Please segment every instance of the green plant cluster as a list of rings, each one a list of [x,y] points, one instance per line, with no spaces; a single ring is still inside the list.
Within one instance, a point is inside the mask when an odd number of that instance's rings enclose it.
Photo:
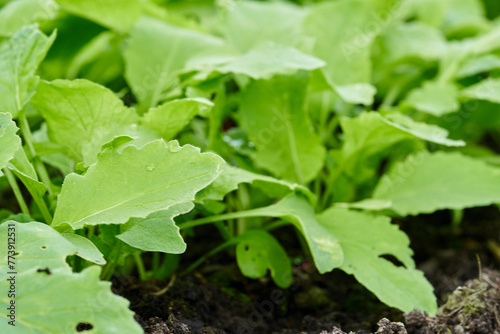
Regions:
[[[200,234],[200,225],[213,224],[221,234],[204,236],[221,242],[196,263],[182,265],[190,271],[214,253],[235,248],[236,262],[244,275],[254,279],[269,275],[280,288],[292,283],[292,262],[277,237],[276,228],[295,229],[305,256],[310,256],[321,274],[339,269],[351,274],[384,303],[407,312],[417,308],[434,314],[437,306],[432,287],[415,265],[409,239],[390,219],[451,209],[458,221],[462,209],[500,203],[500,159],[496,152],[500,145],[500,27],[479,0],[343,0],[303,3],[242,1],[85,0],[2,0],[0,12],[0,137],[1,243],[7,240],[8,224],[15,224],[17,232],[18,324],[22,333],[71,333],[80,323],[91,324],[94,333],[141,333],[126,300],[111,293],[109,280],[114,273],[137,271],[142,279],[166,277],[173,272],[190,236]],[[0,291],[8,291],[6,246],[0,250]],[[9,333],[10,326],[2,318],[0,332]],[[0,307],[4,311],[10,300],[1,294]],[[14,195],[22,212],[11,212],[17,205],[6,194]],[[382,256],[393,255],[400,263],[399,267]]]

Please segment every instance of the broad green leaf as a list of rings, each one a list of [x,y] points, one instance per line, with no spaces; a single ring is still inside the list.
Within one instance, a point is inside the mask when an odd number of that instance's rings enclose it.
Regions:
[[[196,197],[197,201],[202,202],[206,200],[215,200],[219,201],[223,199],[225,195],[237,189],[240,183],[250,183],[260,188],[270,196],[281,198],[293,192],[299,192],[308,198],[311,203],[315,202],[314,196],[307,187],[297,184],[277,179],[267,176],[250,172],[224,163],[221,167],[221,172],[214,182],[204,189],[199,192]]]
[[[139,149],[134,146],[127,146],[120,152],[108,148],[101,152],[96,163],[90,166],[84,176],[73,174],[68,175],[63,183],[52,225],[56,226],[68,223],[76,230],[86,225],[109,224],[124,224],[132,217],[145,217],[152,212],[164,210],[176,204],[193,201],[196,193],[208,185],[217,177],[222,159],[212,153],[200,153],[198,148],[188,145],[180,147],[176,141],[166,143],[162,140],[155,140]]]
[[[483,2],[479,0],[447,0],[447,14],[443,26],[443,30],[446,32],[447,36],[453,37],[458,39],[460,38],[473,36],[481,32],[487,31],[490,27],[485,15]]]
[[[136,124],[128,124],[126,125],[113,123],[105,126],[98,127],[94,133],[92,139],[88,143],[83,145],[82,149],[83,161],[86,167],[96,162],[98,154],[108,145],[112,144],[113,147],[124,147],[132,145],[139,148],[152,141],[162,137],[155,131],[149,128],[146,128]]]
[[[13,34],[24,26],[32,23],[48,21],[54,19],[57,15],[59,6],[57,4],[54,0],[19,0],[15,1],[11,1],[4,7],[0,11],[0,36],[9,36]]]
[[[331,208],[317,216],[317,220],[331,233],[337,236],[344,253],[344,261],[340,268],[347,273],[354,275],[359,282],[372,292],[383,302],[387,305],[408,312],[417,309],[434,314],[437,309],[436,298],[433,293],[433,288],[420,271],[415,269],[415,265],[411,257],[413,253],[409,246],[409,240],[405,233],[399,230],[396,225],[392,225],[389,218],[384,216],[376,216],[340,208]],[[379,257],[383,255],[393,255],[403,263],[405,267],[398,267],[386,259]]]
[[[61,0],[56,0],[63,9],[71,13],[91,20],[122,33],[128,32],[141,15],[143,10],[143,2],[139,0],[120,0],[119,5],[113,0],[87,0],[83,1]]]
[[[155,107],[164,98],[166,93],[175,86],[178,74],[183,68],[187,60],[194,56],[215,51],[225,47],[224,41],[213,36],[178,27],[150,18],[141,18],[132,30],[128,45],[124,53],[125,66],[125,76],[140,104],[140,110],[144,112],[151,107]]]
[[[485,162],[455,153],[438,152],[433,154],[423,151],[395,165],[389,173],[383,176],[373,194],[373,198],[392,201],[392,210],[402,216],[433,212],[442,209],[460,209],[477,206],[484,206],[500,202],[500,169],[489,166]]]
[[[20,149],[21,145],[21,141],[20,137],[15,133],[19,130],[16,125],[12,120],[12,116],[8,113],[0,112],[0,174],[1,176],[1,171],[14,156],[16,152]]]
[[[265,276],[269,268],[271,276],[276,284],[283,289],[289,287],[292,282],[292,277],[291,262],[285,251],[274,237],[268,233],[262,230],[251,230],[238,237],[239,242],[236,248],[236,256],[238,265],[243,274],[248,277],[256,279]]]
[[[121,229],[126,231],[116,236],[122,241],[135,248],[145,251],[160,252],[172,254],[180,254],[185,252],[186,248],[186,244],[183,239],[178,228],[173,220],[173,217],[189,212],[195,207],[191,201],[186,203],[181,203],[172,207],[168,210],[160,211],[149,214],[146,218],[131,218]]]
[[[334,90],[346,101],[352,103],[372,104],[375,90],[369,83],[371,79],[371,63],[370,58],[372,43],[378,32],[371,30],[367,32],[362,30],[366,23],[373,19],[372,15],[374,11],[368,1],[347,0],[343,1],[325,2],[315,5],[310,11],[304,23],[305,31],[315,38],[313,55],[325,61],[327,65],[323,70],[325,77]]]
[[[453,84],[441,83],[429,81],[425,83],[422,87],[412,90],[403,103],[412,107],[419,111],[440,117],[445,114],[454,112],[459,109],[458,96],[458,90]]]
[[[48,37],[38,30],[36,24],[24,27],[15,34],[7,41],[0,45],[0,112],[9,112],[15,117],[24,107],[34,94],[38,85],[39,77],[34,74],[55,39],[55,33]]]
[[[235,45],[241,52],[247,52],[264,41],[270,41],[280,45],[296,47],[303,43],[304,39],[302,32],[301,24],[307,12],[303,8],[284,2],[269,2],[241,1],[230,4],[227,9],[224,31],[226,38],[230,44]]]
[[[474,75],[496,69],[500,69],[500,57],[492,54],[487,54],[479,57],[471,58],[465,61],[457,72],[456,75],[457,78],[462,78]]]
[[[33,106],[43,115],[47,123],[49,136],[51,140],[66,147],[68,155],[77,161],[83,161],[82,147],[97,137],[103,136],[103,132],[107,125],[123,125],[135,123],[138,118],[134,110],[126,107],[120,99],[113,94],[109,89],[89,81],[81,79],[71,80],[56,80],[52,82],[41,81],[36,94],[31,101]]]
[[[100,333],[115,334],[122,333],[139,334],[144,332],[134,319],[133,312],[128,309],[129,303],[126,299],[111,292],[111,282],[99,281],[100,267],[92,266],[79,273],[74,273],[64,270],[51,270],[49,274],[32,270],[23,273],[17,276],[16,307],[16,326],[14,332],[40,334],[67,333],[76,333],[78,324],[91,324],[93,333]],[[5,333],[12,332],[12,328],[7,322],[7,318],[0,322],[0,332]],[[0,307],[5,310],[10,302],[6,293],[0,299]],[[0,286],[1,291],[8,291],[9,284],[7,280],[2,279]]]
[[[105,85],[112,82],[123,75],[124,66],[121,52],[124,36],[111,31],[105,31],[94,38],[78,51],[78,53],[73,57],[71,62],[68,66],[66,74],[66,79],[74,79],[78,77],[87,79],[97,83]]]
[[[61,268],[70,272],[70,268],[66,262],[66,257],[77,253],[77,248],[66,240],[56,231],[51,227],[45,224],[37,222],[19,223],[10,220],[0,225],[0,236],[7,242],[8,233],[12,231],[7,230],[11,224],[15,226],[15,251],[19,253],[15,258],[15,270],[8,270],[7,255],[7,247],[3,247],[0,251],[0,260],[1,274],[5,274],[9,271],[14,271],[19,273],[27,271],[31,269],[42,269],[49,268],[50,271]]]
[[[434,125],[414,121],[409,117],[399,113],[388,114],[385,118],[376,112],[365,112],[355,118],[342,118],[340,122],[344,135],[344,143],[342,150],[345,157],[355,154],[363,153],[366,156],[379,152],[389,147],[402,140],[417,138],[448,146],[464,146],[465,142],[452,140],[447,138],[448,134],[447,130]]]
[[[484,100],[489,101],[495,103],[500,103],[500,79],[496,78],[488,78],[476,84],[466,88],[461,91],[461,95],[467,99]]]
[[[448,131],[438,126],[416,121],[405,115],[398,113],[391,113],[384,117],[380,117],[385,123],[395,128],[408,133],[418,138],[431,142],[447,146],[465,146],[465,141],[448,139]]]
[[[387,66],[415,60],[432,61],[436,60],[443,56],[446,50],[446,40],[440,31],[422,23],[418,22],[412,22],[408,23],[400,24],[385,30],[383,34],[377,39],[377,45],[380,49],[376,63],[379,66],[383,65]]]
[[[269,81],[263,80],[251,82],[241,95],[241,127],[247,132],[250,139],[254,144],[256,149],[253,158],[257,165],[272,172],[275,176],[303,184],[313,179],[322,167],[325,154],[325,150],[319,139],[313,131],[304,106],[308,76],[301,72],[295,76],[278,76]]]
[[[204,80],[213,72],[225,74],[230,73],[246,75],[254,79],[268,79],[277,74],[293,74],[299,70],[313,70],[324,66],[326,64],[322,60],[305,54],[294,48],[270,43],[266,43],[257,46],[244,55],[238,56],[229,55],[218,57],[207,57],[195,58],[188,62],[187,67],[190,70],[197,70],[201,72],[194,77],[195,79]]]
[[[13,159],[9,161],[7,167],[12,170],[16,175],[24,184],[31,194],[35,194],[40,197],[46,192],[47,188],[44,184],[39,181],[38,176],[33,166],[30,161],[29,161],[23,148],[21,147],[15,154]]]
[[[142,117],[140,122],[142,126],[155,130],[158,133],[166,140],[172,139],[183,129],[188,125],[192,118],[199,114],[205,114],[212,108],[213,103],[208,100],[201,98],[187,98],[168,102],[156,108],[151,109]]]
[[[77,251],[76,255],[90,262],[100,265],[107,264],[102,254],[94,244],[88,239],[80,235],[72,233],[62,233],[61,236],[63,237],[75,247],[76,247]]]
[[[251,216],[259,217],[263,216],[278,217],[290,222],[302,233],[309,247],[317,268],[320,273],[328,272],[341,265],[343,261],[343,252],[338,240],[335,235],[331,233],[318,223],[315,216],[314,209],[306,199],[296,194],[291,194],[275,204],[267,207],[252,210]]]

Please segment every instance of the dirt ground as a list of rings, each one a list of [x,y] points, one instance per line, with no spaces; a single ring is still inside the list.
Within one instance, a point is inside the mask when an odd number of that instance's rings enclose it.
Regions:
[[[195,271],[185,276],[174,276],[163,281],[140,282],[130,277],[116,277],[113,282],[115,292],[129,299],[137,320],[148,334],[181,333],[308,333],[336,334],[349,333],[404,334],[443,334],[450,333],[491,334],[500,333],[500,276],[498,263],[500,244],[500,213],[497,207],[466,209],[461,226],[450,226],[450,213],[445,211],[395,222],[409,235],[417,262],[435,288],[440,307],[436,316],[432,317],[416,311],[406,314],[383,305],[368,291],[351,277],[338,270],[322,275],[317,273],[310,259],[294,257],[294,283],[287,289],[278,289],[270,279],[252,280],[242,276],[230,254],[223,253],[211,259]],[[300,254],[300,247],[294,244],[293,233],[285,229],[277,231],[279,239],[286,244],[286,249],[296,249],[296,254]],[[190,263],[191,259],[202,255],[204,247],[213,246],[195,242],[199,247],[194,247],[181,259],[181,263]]]

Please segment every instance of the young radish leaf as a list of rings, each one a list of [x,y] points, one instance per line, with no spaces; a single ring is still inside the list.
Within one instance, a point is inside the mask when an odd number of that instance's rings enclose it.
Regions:
[[[187,98],[167,102],[156,108],[152,108],[141,118],[140,122],[142,126],[155,130],[158,133],[166,140],[171,140],[184,128],[188,125],[192,118],[199,114],[207,114],[213,106],[213,103],[208,100],[200,98]]]
[[[13,159],[8,162],[7,167],[11,169],[22,182],[32,195],[41,197],[47,191],[47,187],[43,183],[39,181],[38,176],[33,166],[30,161],[29,161],[23,148],[21,147],[15,154]]]
[[[17,1],[9,1],[0,11],[0,36],[9,37],[20,29],[25,25],[52,20],[58,15],[58,4],[53,0],[19,0]]]
[[[49,37],[45,36],[42,32],[37,29],[37,25],[30,25],[22,28],[8,40],[0,45],[0,112],[9,112],[15,117],[24,107],[35,93],[39,82],[39,77],[34,74],[55,39],[55,32]]]
[[[125,77],[140,104],[141,114],[151,107],[155,107],[163,98],[166,92],[174,87],[177,81],[177,75],[183,68],[187,60],[193,56],[224,48],[224,42],[218,38],[175,26],[150,18],[141,18],[131,31],[130,41],[124,53],[125,66]]]
[[[318,222],[338,238],[344,254],[344,260],[340,268],[347,273],[355,276],[357,280],[376,295],[385,304],[407,312],[417,309],[434,314],[437,309],[436,298],[433,293],[433,287],[426,279],[421,271],[417,270],[411,257],[413,253],[409,246],[409,240],[405,233],[399,230],[396,225],[392,225],[389,218],[384,216],[375,216],[360,212],[352,211],[341,208],[330,208],[317,216]],[[383,255],[393,255],[405,265],[400,267],[381,257]]]
[[[122,233],[116,237],[134,248],[144,251],[164,252],[162,253],[177,254],[183,253],[186,249],[186,244],[183,239],[178,228],[173,220],[174,217],[191,211],[194,207],[192,201],[175,205],[166,210],[155,212],[150,214],[145,218],[131,218],[127,223],[122,226]]]
[[[14,158],[14,154],[20,149],[21,145],[21,141],[20,137],[15,133],[19,130],[16,125],[12,120],[11,114],[3,112],[0,112],[0,148],[1,146],[0,155],[0,175],[2,175],[1,169],[5,167],[10,160]]]
[[[124,224],[132,217],[144,217],[153,212],[166,209],[177,204],[192,201],[196,193],[208,185],[217,177],[222,159],[211,153],[200,153],[199,149],[189,145],[180,147],[176,141],[165,143],[162,139],[153,141],[139,149],[134,146],[127,146],[121,151],[116,151],[112,147],[104,149],[99,156],[96,163],[91,165],[84,176],[73,174],[67,176],[62,187],[52,225],[56,227],[65,223],[70,224],[75,230],[87,225],[110,224]]]
[[[139,0],[122,0],[118,6],[113,0],[88,0],[84,1],[56,0],[62,9],[75,15],[87,18],[121,33],[125,33],[129,31],[137,20],[141,15],[145,6],[143,2]]]
[[[70,271],[70,268],[66,262],[66,256],[77,254],[77,248],[62,237],[59,233],[49,226],[45,224],[37,222],[18,223],[11,220],[0,224],[0,236],[7,240],[8,230],[10,224],[14,225],[17,234],[16,247],[16,251],[20,253],[15,256],[16,260],[16,272],[21,273],[33,269],[43,269],[48,268],[52,270],[60,268]],[[7,246],[0,250],[0,262],[1,274],[4,275],[9,271],[7,267]]]
[[[241,124],[256,148],[253,158],[257,165],[272,172],[275,176],[302,184],[307,183],[315,177],[323,165],[325,154],[325,149],[311,127],[309,118],[304,106],[308,75],[302,72],[292,76],[277,76],[270,80],[264,80],[254,81],[247,86],[241,97]]]
[[[457,152],[451,153],[440,152],[432,153],[422,151],[395,165],[389,173],[383,176],[373,194],[373,198],[392,201],[391,209],[401,216],[429,213],[442,209],[462,209],[477,206],[484,206],[500,202],[500,169],[489,165],[480,160],[465,156]]]
[[[223,28],[226,39],[230,44],[236,46],[241,52],[247,52],[263,42],[272,42],[278,45],[297,47],[306,40],[302,32],[301,24],[307,12],[304,8],[285,2],[270,2],[242,1],[231,3],[227,8],[227,14]]]
[[[229,73],[245,75],[256,80],[261,79],[271,79],[274,75],[281,74],[293,74],[299,70],[312,70],[323,67],[326,64],[321,60],[303,53],[291,47],[266,43],[257,46],[245,54],[240,56],[231,54],[225,55],[218,57],[203,57],[191,59],[188,63],[186,72],[194,70],[201,72],[194,76],[194,80],[205,80],[210,77],[215,73],[227,74]]]
[[[318,223],[314,214],[314,209],[308,201],[300,195],[292,193],[277,203],[270,206],[251,210],[251,216],[260,216],[279,217],[293,224],[301,233],[304,237],[309,247],[317,268],[320,273],[328,272],[342,264],[343,260],[343,252],[338,240],[335,235],[331,233],[320,224]]]
[[[43,334],[56,333],[77,333],[79,325],[91,326],[93,333],[122,334],[120,333],[135,334],[143,333],[142,327],[134,320],[132,311],[128,309],[129,301],[124,298],[114,294],[111,290],[111,283],[98,280],[101,269],[97,266],[92,266],[79,273],[73,273],[68,270],[57,269],[53,270],[40,270],[32,269],[17,275],[17,284],[22,287],[16,293],[16,330],[22,333],[39,333]],[[12,327],[5,321],[1,321],[0,330],[3,334],[10,332]],[[5,310],[8,306],[9,300],[6,296],[0,298],[0,307]],[[9,291],[9,281],[2,279],[0,283],[0,290]]]
[[[366,33],[360,28],[373,19],[374,8],[370,5],[368,1],[349,0],[343,1],[325,2],[315,5],[310,11],[304,23],[304,28],[307,33],[315,38],[314,48],[312,54],[328,63],[322,70],[328,83],[346,102],[369,105],[373,104],[373,97],[376,91],[370,83],[371,67],[370,53],[373,40],[376,36],[375,32]],[[357,15],[352,15],[353,11]]]
[[[113,92],[102,86],[84,79],[71,80],[56,80],[52,82],[41,81],[36,94],[31,101],[32,105],[43,115],[47,123],[49,136],[51,140],[66,147],[67,154],[78,162],[82,161],[82,147],[98,135],[107,126],[116,124],[123,125],[132,124],[137,121],[138,117],[134,109],[127,108],[119,98],[115,96]]]
[[[459,108],[458,97],[459,93],[457,88],[453,84],[447,83],[441,83],[430,81],[425,83],[422,87],[412,90],[403,103],[403,105],[410,106],[419,111],[436,116],[440,116],[457,111]]]
[[[268,233],[262,230],[251,230],[238,237],[239,242],[236,248],[236,255],[238,266],[244,275],[251,278],[259,278],[265,276],[269,268],[271,276],[276,284],[283,289],[289,287],[292,282],[291,262],[287,254],[275,238]]]
[[[100,265],[107,264],[102,254],[94,244],[88,239],[80,235],[72,233],[61,233],[62,238],[63,237],[78,249],[76,255],[90,262]]]
[[[494,78],[489,78],[484,80],[483,80],[478,83],[466,88],[461,91],[461,95],[467,99],[480,100],[484,100],[489,101],[493,103],[500,104],[500,96],[499,98],[500,90],[500,79]]]

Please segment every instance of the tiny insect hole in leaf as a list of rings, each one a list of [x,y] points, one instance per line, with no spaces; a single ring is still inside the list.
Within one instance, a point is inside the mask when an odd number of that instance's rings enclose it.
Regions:
[[[245,247],[245,251],[249,251],[249,247],[247,244]]]
[[[41,248],[42,249],[46,249],[49,248],[45,245],[42,245]]]
[[[37,272],[40,273],[44,273],[48,275],[51,275],[51,272],[49,268],[48,267],[44,269],[38,269]]]
[[[93,329],[93,326],[91,324],[82,322],[78,324],[77,324],[76,328],[77,332],[81,332],[91,330]]]

